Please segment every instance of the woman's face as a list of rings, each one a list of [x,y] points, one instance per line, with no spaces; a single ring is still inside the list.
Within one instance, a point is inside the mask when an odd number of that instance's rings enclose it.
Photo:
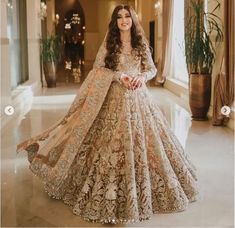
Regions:
[[[130,30],[130,29],[132,25],[132,19],[130,14],[126,9],[122,9],[118,11],[117,22],[118,27],[120,31],[126,31]]]

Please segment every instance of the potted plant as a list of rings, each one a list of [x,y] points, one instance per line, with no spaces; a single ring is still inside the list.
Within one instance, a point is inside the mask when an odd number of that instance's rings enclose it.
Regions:
[[[47,82],[47,87],[49,88],[56,87],[56,67],[58,62],[59,62],[61,55],[61,40],[59,36],[50,35],[49,37],[41,40],[41,55],[43,64],[43,68],[46,82]]]
[[[214,12],[220,8],[220,3],[216,0],[216,5],[214,9],[210,12],[205,12],[204,3],[200,0],[191,0],[191,4],[192,14],[188,19],[186,23],[185,30],[185,50],[186,62],[189,75],[189,103],[192,114],[192,118],[195,120],[207,120],[207,113],[209,109],[211,96],[211,77],[214,61],[215,63],[216,51],[216,47],[218,43],[222,41],[223,37],[222,27],[221,19]],[[214,40],[211,39],[213,34]]]

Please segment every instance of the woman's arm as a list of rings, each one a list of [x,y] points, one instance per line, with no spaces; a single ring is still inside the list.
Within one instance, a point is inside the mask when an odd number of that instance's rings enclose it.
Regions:
[[[145,70],[140,73],[135,77],[133,78],[131,82],[134,89],[136,89],[140,87],[149,80],[156,76],[157,70],[152,59],[151,53],[149,47],[147,47],[147,54],[146,52],[147,57],[144,64],[145,64]]]
[[[147,47],[147,52],[146,50],[147,58],[145,63],[146,67],[145,70],[143,72],[142,71],[140,75],[144,77],[145,78],[145,82],[146,82],[156,76],[157,72],[157,70],[154,63],[151,55],[150,49],[151,48]]]

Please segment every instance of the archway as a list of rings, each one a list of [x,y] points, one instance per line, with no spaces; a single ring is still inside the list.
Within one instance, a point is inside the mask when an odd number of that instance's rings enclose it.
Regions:
[[[76,82],[80,82],[81,71],[83,70],[84,62],[85,26],[85,17],[83,9],[79,1],[77,0],[55,0],[55,13],[59,15],[60,21],[61,21],[56,28],[56,34],[63,37],[63,53],[61,63],[58,68],[60,72],[59,75],[59,80],[67,79],[66,81],[74,79]],[[72,78],[69,76],[73,76]],[[66,77],[63,76],[66,75]]]

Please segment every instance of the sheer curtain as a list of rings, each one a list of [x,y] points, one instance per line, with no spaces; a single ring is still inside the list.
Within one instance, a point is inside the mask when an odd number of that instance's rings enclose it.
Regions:
[[[188,74],[186,65],[186,61],[184,53],[184,0],[176,0],[178,1],[173,1],[173,16],[172,43],[172,58],[171,73],[171,77],[185,83],[189,82],[188,81]]]
[[[173,10],[173,5],[175,1],[176,0],[165,0],[163,1],[162,20],[162,54],[158,68],[158,72],[155,83],[158,85],[159,84],[163,85],[167,77],[169,77],[170,73],[170,68],[172,60],[171,50],[172,46],[172,30]]]
[[[224,55],[221,66],[220,73],[216,77],[214,87],[213,117],[212,121],[215,126],[225,125],[229,120],[229,116],[222,115],[221,108],[225,105],[232,107],[234,103],[234,1],[230,0],[224,0],[224,37],[225,35],[224,44]]]
[[[29,75],[28,72],[28,56],[27,33],[27,25],[26,4],[26,0],[8,0],[7,11],[7,31],[9,40],[10,50],[9,61],[11,65],[10,73],[11,77],[11,89],[16,88],[20,84],[28,80]]]
[[[164,84],[167,78],[171,77],[176,79],[186,84],[187,84],[188,80],[188,76],[185,57],[184,54],[184,14],[185,0],[164,0],[163,3],[162,21],[163,19],[162,30],[162,57],[160,63],[158,67],[158,74],[155,82],[158,86],[158,84]]]

